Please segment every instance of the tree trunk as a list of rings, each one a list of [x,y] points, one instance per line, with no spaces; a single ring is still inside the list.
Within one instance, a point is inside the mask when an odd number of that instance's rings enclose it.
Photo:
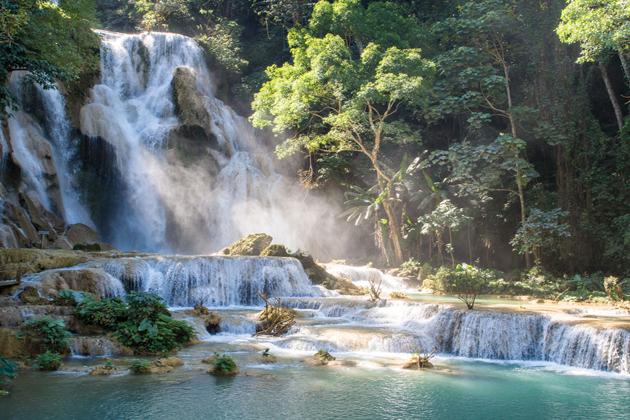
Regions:
[[[452,251],[453,247],[452,232],[451,228],[449,228],[449,236],[451,249],[450,256],[451,254],[452,264],[452,268],[455,269],[455,266],[454,255]]]
[[[390,200],[384,201],[383,206],[385,210],[388,217],[388,223],[389,227],[390,235],[394,249],[395,259],[398,266],[402,264],[404,260],[401,244],[400,235],[400,228],[396,214],[395,209]]]
[[[620,130],[623,128],[623,114],[620,106],[616,96],[611,82],[605,66],[599,61],[599,67],[601,71],[610,99],[614,109],[618,125]]]
[[[526,220],[526,214],[525,201],[523,189],[521,176],[521,172],[519,171],[516,178],[517,182],[519,197],[521,208],[521,220],[524,224]],[[531,254],[528,252],[525,253],[526,260],[526,264],[528,269],[532,268]]]
[[[621,48],[623,47],[619,48],[619,54],[620,60],[626,76],[626,78],[629,84],[630,84],[630,65],[628,62],[628,58],[626,52]]]

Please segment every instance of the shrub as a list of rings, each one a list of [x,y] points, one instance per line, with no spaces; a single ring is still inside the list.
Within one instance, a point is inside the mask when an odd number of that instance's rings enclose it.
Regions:
[[[125,298],[129,308],[127,318],[141,321],[146,318],[156,319],[159,313],[170,317],[172,315],[161,297],[155,294],[142,292],[130,292]]]
[[[68,344],[67,338],[72,334],[66,330],[64,321],[60,319],[55,319],[47,317],[37,319],[29,319],[18,333],[16,337],[23,339],[26,337],[32,337],[33,341],[41,342],[44,351],[64,352],[67,348]]]
[[[91,297],[91,295],[83,292],[74,291],[67,289],[59,291],[59,296],[55,300],[55,304],[63,306],[76,306],[85,300]]]
[[[17,371],[17,364],[10,360],[6,360],[4,357],[0,357],[0,391],[5,384],[11,382],[11,378],[12,379],[18,376]]]
[[[134,359],[130,368],[132,372],[139,374],[145,373],[149,373],[151,363],[147,360]]]
[[[236,364],[233,358],[227,355],[220,355],[217,353],[215,353],[214,364],[214,370],[220,372],[225,373],[229,373],[233,372],[236,368]]]
[[[77,305],[75,311],[75,315],[82,321],[88,324],[98,325],[107,328],[113,327],[116,324],[127,317],[128,308],[125,302],[119,297],[110,299],[100,300],[87,299]]]
[[[181,346],[195,337],[194,329],[185,322],[173,320],[161,296],[149,293],[134,292],[128,294],[124,301],[119,298],[106,299],[101,301],[87,300],[77,306],[75,313],[81,320],[89,324],[94,324],[102,326],[116,339],[122,344],[136,349],[144,353],[165,353]]]
[[[130,320],[119,323],[113,333],[113,337],[117,339],[123,345],[136,348],[140,351],[153,354],[158,353],[165,353],[177,348],[181,348],[181,345],[189,341],[195,337],[194,329],[185,322],[173,320],[172,318],[163,314],[159,314],[156,320],[152,322],[147,317],[139,323],[134,320]]]
[[[37,356],[35,361],[35,365],[41,370],[56,371],[62,365],[61,356],[59,353],[48,351]]]
[[[401,264],[399,274],[400,276],[411,277],[416,277],[419,273],[422,268],[422,266],[420,262],[414,258],[410,258],[409,260]]]

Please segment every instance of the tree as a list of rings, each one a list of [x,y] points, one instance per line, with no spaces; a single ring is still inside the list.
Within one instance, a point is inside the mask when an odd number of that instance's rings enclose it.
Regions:
[[[603,77],[616,116],[619,129],[623,128],[623,114],[604,63],[605,57],[610,51],[614,51],[618,54],[627,79],[630,83],[630,23],[630,0],[571,0],[562,13],[562,21],[556,30],[562,42],[571,43],[579,43],[581,48],[581,54],[577,61],[578,63],[589,62],[597,62]]]
[[[556,244],[558,237],[570,237],[569,226],[565,223],[559,223],[558,219],[562,217],[566,217],[569,213],[558,208],[547,212],[537,209],[532,209],[525,223],[522,223],[517,233],[510,243],[516,251],[522,254],[528,252],[532,252],[535,258],[536,264],[540,265],[541,252],[544,247],[551,247]]]
[[[434,234],[438,242],[438,251],[440,259],[440,264],[443,264],[442,248],[445,248],[450,253],[452,261],[453,268],[455,268],[455,263],[453,249],[452,231],[457,231],[467,223],[471,219],[464,214],[464,210],[454,206],[449,199],[443,199],[438,205],[434,211],[429,214],[418,217],[418,222],[421,227],[421,233],[425,235]],[[448,228],[450,243],[445,245],[442,235]]]
[[[0,115],[4,114],[7,107],[13,107],[16,99],[8,90],[6,86],[12,71],[28,71],[26,82],[38,83],[45,89],[55,89],[57,80],[67,83],[77,79],[82,72],[98,69],[100,64],[99,51],[100,41],[98,37],[91,29],[94,19],[94,2],[90,0],[59,0],[58,4],[44,1],[30,0],[0,0]]]
[[[434,68],[433,63],[422,58],[419,49],[391,46],[387,47],[371,42],[356,52],[349,45],[358,35],[348,39],[329,33],[319,37],[306,30],[291,29],[289,35],[293,64],[286,63],[281,67],[272,66],[266,71],[270,79],[256,96],[252,106],[255,112],[251,119],[257,128],[272,125],[276,134],[292,129],[293,135],[276,149],[281,158],[303,149],[310,151],[349,151],[364,154],[369,160],[376,174],[379,194],[386,193],[382,205],[388,220],[389,235],[393,244],[397,265],[404,261],[400,240],[401,213],[394,189],[395,180],[382,161],[379,153],[384,142],[403,144],[419,140],[406,122],[392,118],[403,107],[426,107]],[[319,16],[314,13],[311,23]]]
[[[537,113],[532,108],[514,105],[510,71],[510,60],[507,53],[519,49],[509,42],[511,33],[519,24],[519,19],[513,8],[513,4],[495,0],[484,0],[479,2],[470,2],[461,7],[460,16],[447,19],[436,25],[434,30],[441,38],[442,44],[455,43],[455,47],[438,57],[437,61],[439,70],[443,76],[436,83],[437,100],[427,114],[428,121],[435,121],[447,114],[456,113],[467,113],[471,117],[467,120],[473,128],[478,128],[493,117],[500,117],[506,119],[513,139],[519,139],[517,125],[519,120],[532,119]],[[516,172],[515,177],[521,210],[521,221],[526,222],[526,206],[523,186],[528,175],[522,172],[523,166],[519,163],[513,168]],[[527,252],[526,257],[528,267],[532,267],[530,256]],[[519,156],[520,150],[515,153],[514,158],[526,164]]]
[[[435,274],[431,280],[425,280],[425,283],[429,283],[424,287],[429,287],[439,292],[454,295],[463,302],[465,303],[468,309],[473,309],[477,296],[481,291],[489,282],[492,277],[492,273],[467,264],[464,264],[456,266],[453,270],[443,267]]]

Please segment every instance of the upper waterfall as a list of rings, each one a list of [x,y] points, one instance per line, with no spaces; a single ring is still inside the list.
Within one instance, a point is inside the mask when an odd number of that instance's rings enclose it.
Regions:
[[[116,155],[115,160],[121,179],[115,213],[104,236],[118,248],[158,252],[206,253],[216,251],[250,233],[263,231],[272,235],[278,242],[297,247],[306,245],[306,235],[290,228],[287,219],[294,217],[295,207],[286,205],[287,198],[296,195],[286,192],[292,186],[275,171],[271,160],[249,122],[213,96],[214,87],[211,74],[204,61],[202,51],[193,39],[176,34],[160,33],[129,35],[98,31],[102,38],[101,63],[102,71],[101,82],[92,89],[90,102],[80,112],[81,131],[92,139],[100,138],[113,146]],[[279,206],[278,197],[283,197],[284,203]]]

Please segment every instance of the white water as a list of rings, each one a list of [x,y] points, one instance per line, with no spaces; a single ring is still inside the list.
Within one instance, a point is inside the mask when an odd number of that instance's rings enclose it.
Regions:
[[[91,137],[100,136],[115,147],[118,167],[124,182],[125,198],[124,207],[111,240],[120,249],[132,248],[165,253],[176,250],[208,253],[219,249],[250,233],[263,231],[272,235],[277,242],[289,244],[297,235],[289,228],[274,201],[274,197],[283,184],[281,177],[275,173],[270,159],[258,145],[258,141],[250,124],[213,96],[213,83],[201,51],[194,40],[180,35],[164,33],[129,35],[100,32],[102,39],[102,81],[92,90],[92,102],[81,109],[81,131]],[[211,119],[209,126],[217,140],[218,150],[207,148],[207,157],[188,168],[175,159],[169,143],[170,132],[178,126],[171,97],[171,83],[174,71],[179,67],[191,68],[196,77],[196,89],[202,94]],[[211,168],[218,164],[218,174]]]
[[[196,304],[202,304],[206,306],[257,305],[263,302],[258,296],[257,291],[268,294],[272,297],[295,296],[322,296],[320,288],[313,286],[297,260],[288,258],[238,257],[171,257],[162,256],[140,259],[116,259],[102,266],[107,273],[121,281],[128,289],[156,293],[165,299],[170,306],[190,307]]]
[[[46,122],[42,126],[32,117],[22,110],[22,86],[25,72],[12,72],[8,88],[18,97],[21,110],[11,112],[13,116],[8,119],[9,137],[15,157],[22,169],[22,191],[32,195],[49,211],[54,210],[52,205],[54,201],[60,214],[68,224],[83,223],[89,226],[93,225],[87,212],[79,201],[74,177],[68,167],[75,148],[71,141],[70,124],[65,113],[65,101],[63,95],[57,90],[43,90],[40,85],[35,85],[35,91],[42,101],[42,112]],[[51,196],[48,192],[45,178],[56,175],[58,177],[61,196]],[[2,149],[8,151],[7,141],[0,130]],[[52,156],[46,155],[49,146]]]
[[[375,281],[377,285],[379,282],[384,290],[399,290],[405,287],[400,278],[386,274],[377,269],[369,267],[357,267],[338,264],[324,264],[326,270],[332,274],[349,280],[356,285],[362,288],[369,288],[370,284],[370,281]]]

